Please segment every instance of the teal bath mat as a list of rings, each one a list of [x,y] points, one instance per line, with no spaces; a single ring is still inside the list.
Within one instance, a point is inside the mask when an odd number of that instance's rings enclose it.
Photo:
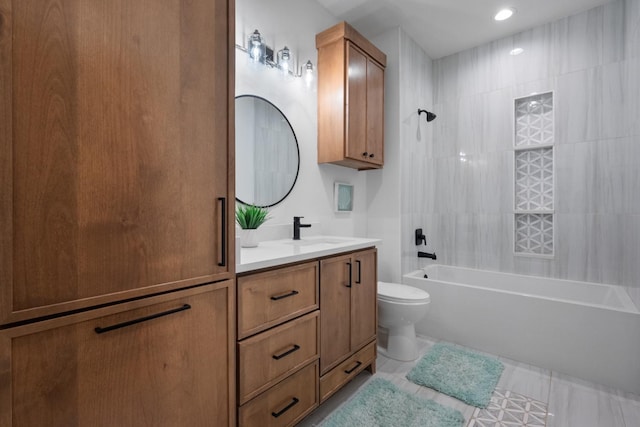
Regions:
[[[465,420],[459,411],[443,406],[431,400],[424,399],[401,390],[388,381],[378,378],[374,378],[351,400],[327,418],[320,426],[325,427],[389,427],[393,426],[414,427],[462,427]]]
[[[486,356],[445,343],[437,343],[429,351],[408,374],[407,378],[414,383],[431,388],[460,400],[470,405],[485,409],[490,401],[491,396],[496,386],[504,367],[500,361],[494,358]]]

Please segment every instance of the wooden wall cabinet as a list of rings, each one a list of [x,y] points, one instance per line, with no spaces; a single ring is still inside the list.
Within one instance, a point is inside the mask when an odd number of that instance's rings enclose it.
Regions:
[[[234,130],[234,7],[233,0],[181,0],[110,2],[78,0],[1,0],[0,9],[0,241],[0,325],[98,305],[233,277]]]
[[[0,426],[98,427],[129,426],[180,426],[235,425],[234,369],[233,339],[233,288],[223,283],[202,286],[21,326],[0,330]]]
[[[351,254],[324,259],[320,262],[321,268],[320,296],[321,302],[321,322],[320,389],[321,401],[325,400],[334,392],[367,366],[373,371],[375,370],[377,319],[377,272],[376,249],[370,249]]]
[[[386,55],[349,25],[343,22],[316,35],[316,45],[318,52],[318,163],[331,163],[361,170],[381,168],[384,162],[384,70],[386,66]]]

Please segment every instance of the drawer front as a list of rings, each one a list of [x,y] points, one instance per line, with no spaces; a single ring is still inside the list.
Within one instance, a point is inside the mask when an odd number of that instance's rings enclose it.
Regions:
[[[281,427],[294,425],[319,405],[318,388],[318,362],[316,361],[286,379],[242,406],[239,411],[239,426],[244,427],[256,426],[265,427]]]
[[[319,270],[318,261],[308,263],[237,278],[238,288],[238,338],[242,339],[305,313],[318,309],[318,288]]]
[[[238,344],[239,372],[239,402],[243,404],[302,366],[318,358],[318,310],[300,318],[242,341]]]
[[[341,387],[344,384],[353,378],[365,368],[375,362],[376,354],[376,341],[374,341],[362,349],[320,378],[320,389],[321,403],[325,400]]]

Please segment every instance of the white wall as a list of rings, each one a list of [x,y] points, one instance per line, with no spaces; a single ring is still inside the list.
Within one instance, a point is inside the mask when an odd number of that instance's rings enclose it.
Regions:
[[[236,95],[251,94],[261,96],[276,105],[288,118],[298,139],[301,161],[298,179],[293,190],[283,202],[270,209],[272,218],[260,229],[260,240],[289,237],[292,232],[292,216],[304,216],[304,222],[313,223],[312,229],[302,229],[302,235],[328,234],[365,237],[367,232],[367,173],[337,166],[317,164],[317,93],[314,84],[311,89],[306,88],[302,79],[283,80],[275,69],[257,68],[251,65],[246,54],[236,49]],[[269,46],[277,50],[287,45],[290,49],[301,66],[309,59],[317,65],[317,55],[315,45],[315,34],[339,22],[314,0],[236,0],[236,43],[245,46],[249,36],[255,29],[259,30]],[[350,213],[334,213],[333,194],[335,181],[354,184],[354,210]],[[236,158],[237,163],[243,162],[241,158]]]

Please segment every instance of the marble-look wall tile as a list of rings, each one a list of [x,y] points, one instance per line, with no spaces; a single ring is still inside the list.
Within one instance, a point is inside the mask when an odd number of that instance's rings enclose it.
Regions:
[[[640,0],[618,0],[624,2],[624,36],[625,58],[630,59],[640,58]]]
[[[602,71],[603,86],[602,99],[602,138],[614,138],[640,134],[640,96],[640,57],[619,62],[604,65]]]
[[[554,101],[556,124],[556,140],[558,144],[581,142],[598,139],[602,133],[602,118],[603,108],[602,101],[603,97],[602,88],[602,70],[599,66],[562,75],[557,79],[557,89],[554,95]]]
[[[561,19],[552,23],[553,50],[552,51],[553,63],[552,74],[563,74],[596,66],[601,64],[603,55],[603,29],[604,7],[597,7],[587,11]]]
[[[557,198],[556,213],[589,214],[595,213],[624,214],[640,214],[640,199],[637,195],[640,184],[640,169],[637,162],[640,157],[640,137],[629,137],[617,139],[558,145],[555,153]]]
[[[626,7],[625,0],[617,0],[603,5],[603,64],[619,61],[625,59],[625,19],[627,19],[625,12]],[[639,0],[632,0],[637,2]]]

